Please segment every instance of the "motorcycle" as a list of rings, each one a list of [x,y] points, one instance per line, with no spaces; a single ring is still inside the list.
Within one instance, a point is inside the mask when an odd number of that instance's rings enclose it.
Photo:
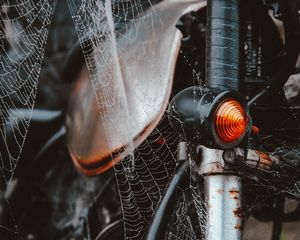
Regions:
[[[61,73],[61,79],[73,85],[67,108],[63,113],[50,117],[56,121],[55,133],[36,155],[34,169],[43,169],[41,173],[46,173],[53,162],[43,160],[59,146],[65,145],[72,161],[80,173],[95,179],[103,177],[113,169],[115,174],[122,212],[122,216],[99,232],[91,230],[95,239],[242,239],[246,221],[251,215],[261,221],[273,221],[272,240],[279,239],[283,222],[299,220],[299,206],[285,214],[284,205],[287,198],[299,199],[299,152],[299,113],[298,101],[300,37],[299,1],[221,0],[204,1],[200,0],[166,0],[149,6],[145,12],[137,10],[141,5],[136,1],[129,7],[124,3],[97,2],[78,6],[71,0],[69,4],[79,39],[71,51]],[[81,13],[84,5],[92,17],[83,20]],[[89,214],[96,210],[94,206],[89,209]],[[97,228],[97,221],[90,226]]]

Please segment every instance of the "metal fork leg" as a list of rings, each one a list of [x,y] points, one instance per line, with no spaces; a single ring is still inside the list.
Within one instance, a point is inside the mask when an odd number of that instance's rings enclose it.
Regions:
[[[237,240],[241,239],[242,233],[242,219],[241,196],[241,182],[240,177],[229,175],[211,175],[206,177],[205,178],[205,191],[207,203],[208,220],[207,225],[207,229],[206,240]]]
[[[237,175],[232,175],[233,169],[230,169],[230,165],[227,165],[223,158],[224,151],[215,149],[208,148],[203,146],[199,146],[199,155],[200,159],[199,166],[200,174],[204,176],[204,194],[206,202],[207,212],[207,218],[205,238],[207,240],[240,240],[242,237],[243,222],[242,199],[242,184],[241,177]]]

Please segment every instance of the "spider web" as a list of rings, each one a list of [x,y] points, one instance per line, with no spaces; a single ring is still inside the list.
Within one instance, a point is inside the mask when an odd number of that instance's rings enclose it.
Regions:
[[[127,103],[127,98],[122,73],[122,68],[118,58],[124,51],[128,51],[136,45],[142,46],[136,38],[140,29],[145,28],[152,33],[153,38],[146,41],[155,41],[155,29],[150,25],[145,25],[145,18],[156,18],[155,14],[144,14],[145,8],[151,8],[155,1],[143,1],[139,0],[125,1],[78,1],[69,0],[69,5],[85,58],[99,108],[103,110],[103,105],[106,106],[102,119],[102,123],[106,132],[108,145],[111,145],[110,132],[121,131],[123,139],[127,139],[128,145],[126,149],[129,155],[119,163],[114,166],[123,211],[125,239],[143,239],[156,208],[161,199],[167,184],[173,175],[176,162],[176,148],[179,141],[178,135],[171,127],[165,114],[159,125],[135,151],[132,140],[133,136],[129,129],[133,127]],[[166,239],[198,239],[193,229],[194,222],[192,223],[188,215],[184,214],[192,208],[185,199],[184,189],[179,189],[182,196],[178,202],[177,210],[173,213],[173,218],[178,224],[169,227],[170,236],[166,235]],[[192,182],[187,188],[192,188],[192,200],[195,204],[194,211],[198,213],[196,221],[203,222],[198,226],[203,226],[204,218],[203,201],[196,186],[192,186]],[[151,104],[152,96],[145,95],[141,101]],[[122,37],[128,30],[136,34],[130,34],[130,38]],[[147,64],[147,59],[139,59],[141,64]],[[115,116],[115,118],[107,119],[104,115]],[[119,126],[117,119],[125,119]],[[133,95],[139,89],[132,91]],[[132,59],[138,56],[132,55]],[[113,112],[118,114],[110,114]]]
[[[51,1],[45,0],[37,1],[29,0],[25,1],[15,0],[3,0],[0,6],[0,114],[1,118],[0,127],[0,153],[1,185],[1,190],[5,190],[6,184],[10,183],[17,165],[27,133],[30,123],[32,110],[34,106],[38,80],[44,55],[44,51],[52,14],[56,1]],[[1,192],[1,202],[7,205],[13,222],[14,222],[13,214],[8,201],[5,200],[8,193]],[[19,235],[17,226],[10,227],[1,225],[1,229]]]
[[[155,15],[144,15],[146,8],[151,8],[157,1],[128,0],[102,1],[68,0],[69,5],[85,58],[99,107],[107,106],[102,123],[107,132],[107,144],[113,144],[108,134],[113,131],[121,131],[122,138],[127,139],[129,144],[126,149],[129,156],[114,166],[123,211],[125,235],[126,239],[143,239],[155,210],[163,195],[165,189],[174,172],[176,161],[176,148],[179,141],[186,140],[184,135],[179,137],[177,133],[172,129],[168,121],[168,112],[164,115],[159,124],[150,135],[138,148],[134,149],[132,132],[128,129],[133,128],[127,102],[127,97],[122,76],[122,68],[118,57],[122,52],[131,50],[124,47],[130,45],[134,47],[137,42],[133,34],[129,39],[124,38],[118,41],[124,33],[132,29],[138,32],[140,28],[146,27],[149,31],[155,32],[152,26],[144,25],[145,17],[153,19]],[[7,3],[1,6],[1,40],[1,134],[4,148],[1,153],[2,170],[6,179],[10,179],[19,157],[29,124],[30,120],[17,111],[11,111],[17,108],[32,109],[36,92],[37,80],[41,66],[47,33],[55,2],[45,1],[18,1]],[[169,222],[168,229],[165,235],[165,239],[201,239],[205,233],[206,215],[198,173],[194,172],[193,162],[190,160],[190,180],[185,187],[179,189],[177,205]],[[298,143],[284,142],[277,136],[263,136],[265,144],[262,148],[274,154],[280,153],[287,160],[296,161],[298,153]],[[180,56],[185,59],[185,67],[191,69],[193,76],[193,84],[201,85],[201,74],[182,50]],[[255,181],[247,186],[268,186],[273,191],[275,186],[272,182]],[[117,112],[116,118],[125,119],[121,126],[114,118],[104,118],[111,112]],[[279,187],[274,192],[292,192],[290,187],[283,189]],[[282,169],[287,166],[295,170],[297,167],[281,161]],[[13,139],[7,139],[8,131],[13,131]],[[151,100],[151,96],[144,96],[143,102]],[[267,198],[258,201],[254,204],[261,205]],[[152,38],[146,41],[154,41],[155,33]],[[145,60],[139,64],[148,64]],[[264,179],[263,174],[258,179]],[[9,8],[13,13],[8,14]],[[249,210],[255,206],[253,203]],[[14,151],[9,147],[14,146]],[[297,116],[296,112],[291,115]]]
[[[70,7],[85,57],[99,107],[108,106],[107,111],[118,111],[117,118],[125,119],[122,126],[117,124],[117,119],[104,119],[102,123],[107,133],[107,142],[113,141],[109,137],[112,131],[122,131],[123,137],[128,139],[129,145],[126,150],[130,155],[114,166],[121,199],[124,221],[125,239],[143,239],[157,206],[161,199],[168,182],[173,175],[176,163],[176,146],[179,140],[186,140],[184,134],[180,136],[172,129],[167,120],[168,112],[164,116],[159,125],[141,145],[135,150],[132,141],[133,135],[127,130],[131,128],[130,113],[128,108],[126,92],[121,73],[122,69],[118,57],[124,51],[129,51],[127,43],[134,48],[137,40],[131,35],[131,39],[121,38],[122,34],[133,29],[137,32],[144,22],[144,10],[147,6],[151,8],[154,2],[136,1],[97,1],[92,3],[69,1]],[[197,168],[191,168],[190,180],[186,189],[180,189],[176,208],[171,217],[164,239],[201,239],[205,233],[206,214],[204,201],[198,181],[202,177],[193,171]],[[269,142],[265,141],[261,149],[272,154],[283,153],[285,161],[295,150],[295,146],[283,141],[273,134]],[[269,189],[270,196],[283,192],[292,192],[291,186],[279,186],[268,180],[263,173],[258,173],[257,180],[246,182],[248,187],[258,186]],[[187,56],[185,52],[181,51],[181,55],[185,62],[185,68],[189,68],[193,76],[192,85],[203,85],[201,78],[202,74],[195,66],[195,60]],[[248,206],[246,212],[259,207],[267,201],[268,197],[264,196],[260,199],[258,198]],[[284,169],[287,164],[282,161],[280,168]],[[289,176],[288,172],[282,171],[281,175]],[[108,81],[113,81],[114,89],[108,88],[112,83]],[[147,25],[148,30],[155,32],[151,26]],[[265,146],[269,144],[273,145],[271,150]],[[147,18],[153,18],[158,16],[146,15]],[[145,96],[142,101],[146,102],[149,96]],[[142,60],[139,64],[148,64]],[[154,41],[154,39],[147,39],[147,41]],[[133,54],[131,58],[137,58]],[[107,65],[113,66],[107,69]],[[297,166],[291,166],[294,170]],[[189,161],[192,167],[193,162]],[[110,116],[115,114],[106,114]]]
[[[5,0],[1,1],[0,12],[0,110],[1,114],[0,143],[1,148],[0,155],[0,167],[3,177],[6,182],[11,179],[21,153],[30,122],[31,116],[31,111],[34,105],[38,79],[44,55],[44,50],[52,15],[55,5],[55,1],[42,0],[38,1],[30,0],[22,1],[18,0],[10,1]],[[22,108],[24,111],[17,110]]]
[[[30,122],[31,112],[34,105],[37,87],[37,83],[44,55],[44,50],[52,14],[56,1],[16,1],[8,1],[1,5],[1,126],[1,169],[6,183],[11,180],[18,161]],[[134,34],[132,39],[125,39],[117,44],[116,39],[130,28],[138,31],[139,27],[149,27],[143,25],[144,9],[153,5],[156,1],[76,1],[70,0],[68,1],[85,57],[99,106],[104,105],[110,105],[109,111],[115,111],[121,107],[125,111],[118,111],[118,117],[129,121],[122,123],[127,127],[115,125],[115,119],[104,119],[103,124],[108,133],[115,130],[128,129],[132,128],[121,73],[120,65],[118,61],[118,54],[126,49],[121,47],[129,40],[133,47],[135,43]],[[168,118],[164,117],[160,126],[153,131],[149,137],[135,152],[131,142],[133,137],[130,131],[124,131],[123,136],[128,139],[129,143],[126,150],[130,155],[115,167],[122,204],[125,223],[125,233],[127,239],[141,239],[144,234],[157,205],[161,198],[167,183],[172,177],[176,161],[176,148],[178,137],[166,122]],[[178,223],[184,221],[182,214],[187,208],[184,198],[178,208],[183,210],[175,214]],[[17,226],[8,227],[0,225],[0,227],[16,236],[20,235]],[[10,210],[13,225],[15,222],[12,211],[4,193],[2,199]],[[188,233],[189,227],[181,234],[195,238],[195,233]],[[118,86],[118,89],[110,89],[110,85]],[[107,70],[107,65],[112,65],[112,69]],[[148,14],[147,18],[155,17]],[[197,200],[202,199],[197,194]],[[115,81],[111,85],[109,81]],[[183,231],[179,227],[177,231]],[[92,54],[88,53],[92,49]],[[105,62],[105,66],[100,64]],[[185,222],[180,225],[184,226]]]

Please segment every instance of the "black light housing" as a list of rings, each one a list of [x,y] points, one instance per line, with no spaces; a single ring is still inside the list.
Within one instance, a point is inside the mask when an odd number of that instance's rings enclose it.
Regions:
[[[169,107],[169,120],[172,126],[182,135],[189,140],[209,147],[213,147],[221,149],[229,149],[240,145],[251,130],[251,120],[247,106],[242,99],[237,93],[230,91],[222,91],[218,89],[206,88],[198,86],[194,86],[185,89],[178,93],[171,101]]]

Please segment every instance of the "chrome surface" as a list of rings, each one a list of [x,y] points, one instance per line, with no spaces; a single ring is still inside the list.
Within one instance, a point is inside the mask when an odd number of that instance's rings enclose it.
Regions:
[[[267,153],[251,149],[247,149],[247,156],[245,159],[245,151],[241,148],[237,148],[229,150],[223,150],[213,149],[207,148],[203,146],[199,146],[198,149],[201,155],[200,156],[201,161],[198,164],[198,171],[201,175],[220,174],[224,173],[227,174],[232,174],[233,172],[236,174],[244,174],[241,168],[234,168],[234,166],[241,166],[245,165],[251,168],[254,168],[260,170],[269,170],[273,167],[279,164],[279,157],[275,155],[270,155]]]
[[[201,175],[216,174],[225,172],[225,168],[224,170],[225,165],[224,161],[222,157],[224,151],[222,150],[208,148],[202,145],[198,147],[198,152],[201,154],[200,159],[199,168],[198,170]]]
[[[177,147],[177,161],[186,161],[188,158],[188,151],[187,142],[186,142],[182,141],[184,142],[179,142],[178,146]]]
[[[49,110],[35,109],[31,110],[25,109],[13,109],[15,110],[10,110],[9,113],[13,118],[18,119],[31,119],[34,121],[45,122],[49,122],[54,120],[62,116],[62,111],[56,110]]]
[[[200,145],[198,149],[201,158],[199,168],[200,173],[204,175],[204,194],[206,202],[207,212],[207,222],[205,238],[207,240],[240,240],[242,236],[242,203],[241,194],[242,189],[241,178],[238,176],[230,175],[230,168],[227,168],[226,164],[222,158],[224,151],[216,149],[211,149]]]
[[[133,142],[134,147],[139,146],[156,126],[162,117],[167,106],[171,91],[174,72],[181,41],[182,34],[175,26],[179,18],[189,12],[205,7],[206,2],[202,0],[171,0],[162,2],[152,7],[145,13],[145,17],[141,17],[140,24],[136,24],[117,39],[118,61],[120,65],[120,72],[125,90],[129,119],[124,119],[124,105],[119,97],[123,93],[108,76],[103,76],[99,83],[112,84],[104,87],[112,90],[114,101],[122,103],[111,108],[100,101],[103,96],[99,96],[97,103],[87,69],[83,69],[75,86],[70,100],[66,123],[67,129],[68,148],[77,167],[87,174],[93,175],[101,172],[112,166],[111,160],[117,162],[129,153],[123,150]],[[92,169],[94,165],[101,161],[107,161],[111,162],[105,168]],[[114,67],[104,61],[97,64],[103,64],[105,72],[110,72]],[[88,172],[85,168],[89,168]]]
[[[205,195],[207,203],[207,232],[205,236],[207,240],[240,240],[242,237],[242,212],[241,195],[242,197],[241,188],[241,178],[237,176],[227,175],[210,175],[205,178]]]

